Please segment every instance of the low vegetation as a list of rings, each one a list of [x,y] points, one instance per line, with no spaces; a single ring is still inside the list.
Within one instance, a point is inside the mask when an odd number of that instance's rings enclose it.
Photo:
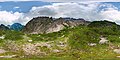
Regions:
[[[21,32],[15,31],[0,31],[0,36],[2,36],[5,38],[0,38],[0,45],[1,49],[3,49],[7,51],[6,53],[0,53],[0,56],[13,55],[17,55],[13,58],[2,58],[5,59],[15,60],[17,59],[21,60],[21,59],[25,60],[29,59],[34,60],[42,59],[40,60],[74,60],[72,59],[81,60],[105,60],[109,59],[114,60],[119,60],[119,58],[120,54],[115,52],[114,53],[114,49],[119,49],[120,39],[120,30],[119,26],[114,23],[106,21],[103,21],[99,22],[92,22],[90,25],[86,26],[83,25],[72,28],[67,27],[67,28],[58,32],[51,33],[45,34],[25,34]],[[100,37],[103,37],[107,39],[108,41],[108,42],[104,44],[100,44],[99,41],[100,41]],[[90,45],[90,44],[94,44],[95,45]],[[97,25],[99,26],[96,26]]]

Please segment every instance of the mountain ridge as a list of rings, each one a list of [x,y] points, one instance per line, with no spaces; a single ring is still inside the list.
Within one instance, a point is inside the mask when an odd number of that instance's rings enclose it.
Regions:
[[[37,34],[41,33],[39,34],[48,33],[57,32],[67,27],[72,27],[80,25],[88,25],[89,23],[89,22],[82,19],[73,19],[69,18],[69,21],[67,18],[67,20],[64,18],[60,18],[54,19],[51,17],[38,17],[34,18],[28,22],[23,30],[25,33]]]

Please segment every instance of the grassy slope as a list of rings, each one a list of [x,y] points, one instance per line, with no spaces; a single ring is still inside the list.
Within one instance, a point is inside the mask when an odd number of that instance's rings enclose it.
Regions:
[[[40,59],[46,60],[44,59],[49,60],[62,60],[60,59],[64,60],[68,60],[72,59],[73,60],[72,58],[77,59],[94,60],[92,59],[99,60],[97,59],[104,60],[108,60],[106,59],[111,60],[109,59],[113,60],[114,59],[118,60],[120,59],[115,57],[118,56],[120,56],[120,54],[118,54],[114,53],[112,49],[111,50],[107,44],[103,44],[103,45],[98,44],[99,40],[99,37],[102,35],[106,36],[110,42],[114,45],[115,45],[115,46],[120,44],[120,30],[118,29],[117,28],[115,24],[113,26],[107,27],[109,26],[99,27],[99,29],[97,25],[97,27],[91,27],[94,25],[88,26],[90,27],[86,26],[80,26],[72,28],[67,28],[61,31],[47,34],[37,34],[31,35],[33,34],[27,34],[28,37],[34,41],[31,43],[42,42],[55,41],[54,45],[55,44],[57,43],[55,42],[67,40],[67,43],[65,44],[69,45],[64,49],[65,51],[60,54],[51,54],[48,56],[40,58],[34,58],[32,57],[28,59],[35,60]],[[16,41],[17,44],[20,44],[27,43],[25,39],[22,38],[23,35],[26,35],[20,32],[10,31],[4,32],[4,31],[2,32],[1,30],[0,35],[4,35],[6,36],[4,40],[0,40],[1,43],[0,44],[2,46],[4,46],[4,43],[7,39],[7,41],[10,40]],[[97,43],[97,45],[93,47],[88,46],[88,43]],[[23,58],[26,60],[27,60],[27,58]],[[12,60],[16,59],[16,58],[12,58],[14,59]],[[58,47],[53,47],[56,48]],[[16,53],[19,54],[21,53]],[[18,59],[19,59],[21,58],[17,58]]]

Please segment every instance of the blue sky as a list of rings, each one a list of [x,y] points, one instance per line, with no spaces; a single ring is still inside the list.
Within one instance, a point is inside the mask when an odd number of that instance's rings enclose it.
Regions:
[[[36,1],[27,1],[21,2],[23,1],[19,2],[14,2],[10,1],[12,2],[0,2],[0,5],[1,9],[0,10],[4,11],[4,10],[8,11],[17,12],[18,11],[19,12],[23,12],[24,13],[29,12],[30,9],[34,6],[38,7],[39,6],[49,5],[53,3],[48,2],[44,2]]]
[[[84,18],[86,20],[90,21],[103,20],[107,20],[115,22],[119,24],[120,24],[120,2],[108,2],[108,0],[104,0],[104,2],[103,2],[100,0],[97,1],[97,2],[94,0],[83,0],[85,1],[81,0],[77,1],[79,0],[38,0],[40,1],[34,0],[36,1],[28,0],[21,1],[13,0],[15,1],[5,0],[0,0],[1,1],[0,4],[0,24],[4,24],[6,25],[10,24],[10,25],[14,23],[20,23],[24,25],[33,18],[35,17],[42,16],[48,16],[57,18],[62,17],[67,17],[80,18]],[[95,2],[90,2],[93,1]]]

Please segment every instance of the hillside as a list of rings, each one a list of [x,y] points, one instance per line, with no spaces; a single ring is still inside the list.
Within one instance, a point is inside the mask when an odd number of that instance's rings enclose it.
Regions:
[[[112,22],[106,21],[94,21],[96,22],[92,22],[88,25],[81,25],[71,28],[69,27],[64,29],[57,32],[50,33],[46,34],[27,34],[22,32],[14,31],[0,31],[0,47],[1,45],[0,53],[0,57],[2,56],[3,58],[9,55],[10,56],[12,56],[13,57],[8,59],[30,59],[34,60],[39,59],[45,60],[44,59],[50,60],[48,59],[57,60],[69,60],[73,59],[80,60],[90,60],[107,59],[111,59],[116,60],[114,59],[119,59],[120,54],[119,50],[120,52],[119,42],[120,44],[120,34],[119,25],[116,24]],[[43,22],[47,24],[47,22],[44,22],[43,20]],[[96,24],[98,24],[97,26],[96,28]],[[105,27],[102,27],[103,26]],[[4,52],[1,52],[2,51]]]

